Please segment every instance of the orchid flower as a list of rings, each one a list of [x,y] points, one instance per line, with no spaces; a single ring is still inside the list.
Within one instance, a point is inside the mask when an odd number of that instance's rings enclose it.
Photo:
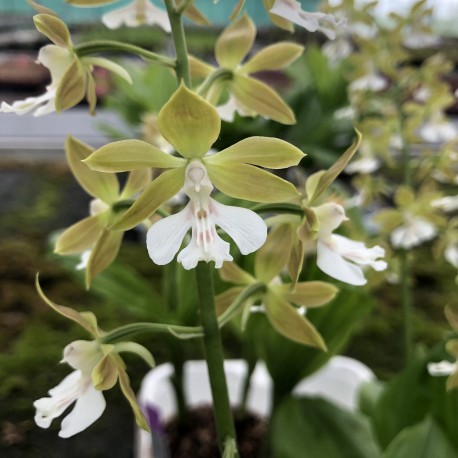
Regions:
[[[160,133],[176,150],[178,155],[172,156],[145,142],[138,140],[119,141],[105,146],[96,151],[84,161],[90,168],[103,172],[119,172],[151,167],[165,170],[147,186],[131,207],[109,226],[113,230],[125,230],[141,223],[150,216],[165,202],[183,190],[191,200],[181,212],[158,221],[148,231],[148,250],[153,261],[159,264],[165,264],[171,261],[177,253],[188,230],[192,230],[191,242],[177,257],[186,269],[194,268],[198,261],[214,261],[219,268],[225,260],[233,259],[229,253],[229,244],[221,239],[216,231],[218,225],[235,241],[243,254],[254,252],[265,240],[266,226],[257,215],[246,209],[222,205],[210,197],[213,186],[230,197],[265,203],[285,202],[298,198],[299,192],[292,184],[260,168],[282,168],[297,164],[304,155],[301,151],[285,141],[273,138],[259,137],[247,138],[217,153],[211,154],[211,147],[220,134],[221,120],[215,108],[182,84],[160,111],[158,121]]]
[[[256,35],[256,28],[253,21],[246,14],[228,26],[218,38],[215,47],[215,55],[219,68],[214,67],[192,56],[188,56],[192,78],[199,79],[206,78],[199,90],[205,96],[208,101],[217,106],[223,120],[232,121],[236,112],[243,116],[251,116],[260,115],[284,124],[295,124],[295,115],[275,90],[251,75],[264,71],[270,71],[283,69],[300,57],[304,48],[296,43],[284,41],[265,47],[244,62],[245,58],[253,47]],[[210,87],[205,83],[211,82]]]
[[[167,33],[171,33],[171,25],[167,13],[161,9],[155,6],[148,0],[135,0],[125,6],[106,13],[102,17],[102,21],[104,25],[111,29],[115,29],[125,25],[129,27],[136,27],[142,25],[152,25],[157,24]]]
[[[178,260],[188,270],[196,267],[199,261],[215,261],[215,268],[221,268],[224,261],[229,261],[233,259],[229,252],[230,245],[219,237],[216,231],[216,225],[220,227],[234,239],[242,254],[249,254],[260,248],[266,240],[267,230],[265,223],[257,214],[248,209],[224,205],[219,203],[210,197],[213,187],[205,167],[200,161],[194,160],[187,167],[185,174],[184,192],[190,197],[190,202],[181,212],[163,219],[153,225],[149,230],[147,236],[147,246],[150,257],[157,264],[162,265],[170,263],[181,246],[182,241],[188,230],[192,228],[192,238],[188,246],[179,253]]]
[[[117,64],[105,58],[85,56],[79,58],[74,50],[69,30],[64,22],[57,17],[52,11],[48,10],[49,14],[42,13],[33,17],[37,30],[49,38],[54,44],[45,46],[39,50],[38,62],[50,70],[51,82],[46,88],[46,92],[39,96],[27,98],[21,101],[15,101],[12,105],[2,101],[0,108],[0,112],[21,115],[31,112],[36,116],[42,116],[57,111],[62,111],[70,108],[77,104],[86,96],[92,114],[95,110],[97,99],[95,91],[95,84],[92,74],[94,66],[102,67],[115,73],[131,84],[131,79],[127,71]]]
[[[121,342],[109,343],[101,338],[107,335],[99,329],[95,315],[90,312],[78,312],[68,307],[57,304],[50,300],[44,293],[39,283],[37,275],[36,284],[37,290],[41,298],[55,311],[61,315],[77,323],[89,333],[94,340],[90,341],[82,340],[74,341],[65,347],[62,362],[66,362],[75,370],[63,379],[61,383],[49,391],[50,396],[39,399],[33,403],[36,409],[35,421],[39,427],[48,428],[53,420],[61,415],[70,406],[75,403],[73,410],[63,419],[59,436],[63,438],[68,438],[84,430],[96,421],[102,414],[106,405],[102,391],[110,389],[119,381],[120,386],[134,413],[138,425],[145,430],[149,430],[147,422],[136,401],[136,397],[130,385],[130,381],[125,369],[125,364],[120,355],[121,351],[138,354],[151,368],[155,365],[152,355],[146,348],[134,342]]]
[[[414,215],[407,211],[403,213],[404,223],[392,231],[390,237],[392,245],[397,248],[409,249],[435,237],[437,233],[436,227],[426,219],[422,217]]]
[[[269,10],[269,14],[277,16],[302,27],[311,32],[319,31],[326,35],[328,39],[333,40],[336,36],[336,30],[346,26],[346,19],[338,19],[333,15],[320,12],[307,12],[302,10],[300,2],[295,0],[275,0],[273,5]]]
[[[66,152],[68,163],[75,178],[86,192],[93,197],[89,206],[89,216],[77,222],[65,230],[56,241],[55,252],[62,255],[68,255],[81,253],[81,262],[75,267],[79,269],[86,269],[86,283],[88,287],[94,277],[100,273],[113,262],[117,255],[123,238],[124,231],[112,231],[108,228],[112,221],[122,213],[122,209],[117,208],[118,203],[133,197],[145,187],[151,181],[151,169],[136,170],[130,173],[122,191],[120,191],[119,181],[115,175],[102,173],[90,170],[88,166],[81,161],[87,158],[93,151],[91,147],[69,136],[66,143]]]
[[[312,208],[318,220],[319,226],[317,234],[317,265],[324,272],[334,278],[352,285],[364,285],[367,281],[364,276],[362,267],[369,266],[378,271],[386,269],[387,263],[379,259],[384,256],[385,252],[383,248],[377,245],[371,248],[367,248],[364,243],[355,241],[343,236],[331,233],[344,221],[347,220],[344,208],[336,203],[326,203]]]

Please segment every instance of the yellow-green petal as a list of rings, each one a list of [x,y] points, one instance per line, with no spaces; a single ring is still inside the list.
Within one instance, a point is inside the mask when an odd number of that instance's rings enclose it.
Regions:
[[[134,353],[145,361],[148,365],[151,368],[155,367],[156,364],[153,356],[147,348],[142,345],[138,344],[139,343],[128,341],[130,342],[122,342],[114,344],[114,351],[117,353],[127,352]]]
[[[100,236],[103,230],[103,226],[98,215],[91,216],[79,221],[66,229],[57,239],[55,247],[55,253],[65,255],[80,253],[92,247]]]
[[[219,37],[215,46],[215,56],[218,63],[221,67],[233,70],[239,65],[251,49],[254,43],[256,35],[256,28],[252,20],[246,15],[245,15],[228,26]]]
[[[110,354],[106,354],[99,362],[93,370],[91,377],[93,384],[96,389],[101,391],[111,389],[116,383],[118,379],[118,369]]]
[[[124,235],[122,231],[113,231],[105,229],[94,246],[91,252],[86,269],[86,287],[89,289],[93,278],[99,274],[111,264],[117,256],[120,248],[123,236]]]
[[[163,107],[160,112],[158,118],[159,129],[166,140],[183,156],[187,158],[199,158],[205,155],[219,136],[221,125],[220,117],[215,108],[204,100],[182,84]]]
[[[253,78],[236,73],[230,85],[230,90],[232,94],[242,106],[251,111],[253,111],[264,117],[287,125],[294,124],[296,121],[294,113],[278,94],[277,92],[265,84]]]
[[[152,178],[152,172],[151,168],[145,168],[134,170],[129,173],[128,178],[119,199],[127,199],[133,196],[143,190],[151,182]]]
[[[199,59],[189,54],[188,60],[191,77],[197,79],[202,79],[206,77],[216,69],[214,67]]]
[[[132,139],[118,141],[107,144],[98,149],[84,161],[92,170],[96,170],[102,172],[124,172],[146,167],[151,168],[175,168],[185,166],[187,162],[185,159],[172,156],[162,151],[149,143],[139,140]]]
[[[450,325],[453,329],[458,331],[458,305],[453,306],[448,304],[445,308],[445,315]]]
[[[305,246],[302,240],[298,239],[297,234],[294,239],[289,260],[287,265],[288,271],[292,280],[292,286],[295,286],[298,280],[303,267],[303,265],[305,254]]]
[[[283,336],[298,343],[315,347],[325,351],[327,350],[324,340],[314,326],[303,316],[299,313],[297,309],[284,299],[269,291],[264,298],[267,316],[273,327]]]
[[[299,194],[295,187],[291,183],[255,166],[244,164],[232,164],[216,165],[206,163],[207,172],[213,184],[222,192],[232,197],[263,203],[273,203],[286,202],[296,198]]]
[[[121,78],[125,80],[127,83],[132,84],[132,79],[129,73],[120,65],[110,60],[105,58],[96,57],[90,56],[92,57],[86,57],[86,56],[81,59],[86,65],[88,64],[104,68],[117,75]]]
[[[45,14],[53,16],[58,17],[57,13],[56,13],[52,10],[39,4],[33,0],[27,0],[27,3],[39,13],[41,14]]]
[[[218,269],[221,279],[226,282],[235,284],[240,285],[248,285],[256,281],[254,277],[240,267],[234,262],[224,262],[222,268]]]
[[[288,66],[301,56],[304,50],[304,47],[293,42],[281,42],[265,47],[256,54],[247,62],[241,67],[240,71],[247,74],[268,70],[278,70]]]
[[[191,2],[184,12],[184,16],[195,24],[203,26],[207,26],[211,25],[211,23],[205,15]]]
[[[242,10],[245,4],[245,1],[247,0],[238,0],[237,4],[234,7],[232,12],[230,16],[230,20],[235,20]]]
[[[88,75],[79,60],[75,59],[63,76],[56,93],[55,105],[57,113],[58,112],[66,110],[78,104],[86,95],[87,83]]]
[[[93,153],[94,149],[85,143],[73,137],[69,136],[66,141],[65,147],[67,160],[71,170],[76,179],[84,190],[93,197],[97,197],[104,202],[110,204],[117,200],[119,190],[119,183],[117,177],[112,174],[101,173],[90,169],[83,161],[85,160]]]
[[[65,23],[55,15],[45,14],[38,14],[33,17],[34,22],[37,30],[51,40],[55,45],[62,47],[66,47],[68,48],[72,46],[72,43],[70,33]]]
[[[39,282],[39,277],[37,273],[35,284],[37,291],[40,296],[44,301],[48,305],[55,311],[61,315],[77,323],[90,333],[93,337],[98,338],[99,332],[96,323],[93,319],[88,319],[82,314],[68,307],[57,304],[50,300],[44,293]],[[95,317],[93,313],[91,317]]]
[[[317,307],[327,303],[333,299],[338,292],[338,288],[329,283],[321,281],[309,281],[307,282],[300,282],[295,285],[294,289],[291,289],[291,284],[274,285],[270,287],[280,296],[289,302],[310,308],[311,307]]]
[[[184,183],[184,174],[185,168],[167,170],[148,185],[130,208],[113,224],[112,229],[123,230],[129,229],[141,223],[153,213],[157,210],[157,208],[180,191]]]
[[[267,284],[275,277],[277,276],[286,265],[289,259],[293,244],[294,230],[291,224],[284,224],[276,227],[271,230],[268,235],[266,241],[256,254],[255,263],[255,277]]]
[[[281,139],[265,137],[249,137],[213,155],[204,158],[204,163],[217,164],[222,164],[238,162],[260,166],[273,169],[278,169],[290,167],[298,164],[305,155],[302,151],[291,144]]]

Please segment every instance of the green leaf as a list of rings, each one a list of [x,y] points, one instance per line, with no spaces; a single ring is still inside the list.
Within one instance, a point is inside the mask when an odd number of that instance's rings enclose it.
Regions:
[[[326,171],[320,176],[318,182],[315,184],[314,189],[307,189],[307,196],[309,201],[309,205],[319,197],[334,181],[337,177],[344,169],[359,147],[362,137],[361,133],[356,130],[357,138],[353,143],[335,163]]]
[[[252,20],[246,15],[244,15],[238,20],[229,25],[223,32],[218,39],[215,46],[215,54],[217,62],[220,66],[231,70],[235,70],[237,66],[241,63],[252,47],[256,36],[256,28]]]
[[[175,147],[178,152],[183,156],[187,158],[199,158],[205,155],[219,136],[221,125],[220,117],[215,108],[182,84],[163,107],[160,112],[158,117],[159,129],[166,140]]]
[[[184,174],[185,168],[179,168],[166,171],[151,182],[133,204],[111,227],[114,230],[127,230],[139,224],[156,211],[158,207],[178,193],[183,186],[184,182]]]
[[[227,163],[220,165],[214,165],[205,161],[205,163],[209,177],[213,184],[222,192],[232,197],[258,202],[271,203],[287,202],[299,196],[299,194],[295,187],[289,182],[278,177],[266,171],[251,165],[238,163],[232,164]]]
[[[342,409],[323,399],[317,398],[294,398],[290,397],[280,404],[272,420],[272,442],[273,456],[285,458],[380,458],[381,454],[372,434],[368,421],[361,415]]]
[[[58,112],[66,110],[78,104],[86,95],[87,81],[88,76],[79,60],[75,59],[63,76],[57,89],[55,103],[57,113]]]
[[[249,137],[223,150],[204,159],[204,163],[217,164],[222,164],[237,162],[245,163],[273,169],[278,169],[290,167],[298,164],[305,155],[302,151],[285,141],[276,138],[262,137]]]
[[[240,105],[249,111],[253,111],[264,117],[286,125],[295,124],[296,121],[294,113],[278,94],[278,93],[264,83],[253,78],[239,74],[235,74],[230,86],[230,91]]]
[[[102,172],[124,172],[146,167],[155,168],[174,168],[186,166],[187,161],[185,159],[172,156],[160,150],[154,146],[146,142],[139,140],[131,139],[110,143],[98,149],[84,161],[92,170],[96,170]]]
[[[37,30],[51,40],[55,44],[61,47],[68,48],[72,46],[72,42],[69,30],[65,23],[55,15],[45,14],[38,14],[33,17],[34,22]]]
[[[247,74],[268,70],[278,70],[286,67],[293,63],[298,58],[302,55],[305,47],[293,42],[281,42],[265,47],[256,54],[246,63],[241,67],[240,71]]]
[[[458,458],[457,454],[440,428],[437,424],[431,417],[427,417],[419,424],[405,429],[400,432],[390,444],[383,458],[430,458],[434,457],[447,458]]]
[[[289,339],[301,344],[307,345],[319,348],[326,351],[326,345],[322,337],[313,325],[305,318],[300,314],[296,308],[282,298],[269,290],[264,298],[267,315],[273,327],[281,334]]]
[[[67,160],[71,170],[76,179],[84,190],[90,195],[99,199],[108,204],[112,204],[117,200],[119,191],[119,183],[117,177],[112,174],[102,173],[92,170],[83,162],[93,153],[94,149],[88,145],[69,135],[66,141],[65,148]]]

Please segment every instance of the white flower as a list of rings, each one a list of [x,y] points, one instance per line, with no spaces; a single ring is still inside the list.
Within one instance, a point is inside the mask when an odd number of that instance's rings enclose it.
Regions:
[[[355,92],[362,91],[379,92],[387,88],[387,80],[383,77],[374,72],[371,72],[353,81],[349,86],[349,90]]]
[[[281,17],[291,22],[303,27],[310,32],[320,31],[326,35],[331,40],[335,39],[336,35],[336,29],[343,28],[346,24],[346,20],[342,19],[337,20],[334,15],[322,13],[323,12],[306,12],[302,10],[300,2],[293,0],[276,0],[273,6],[269,11],[271,13]]]
[[[351,174],[358,173],[365,174],[369,174],[377,170],[380,166],[380,162],[378,159],[371,157],[361,157],[361,158],[353,161],[349,163],[345,169],[345,172]]]
[[[438,143],[445,142],[453,140],[457,137],[457,130],[453,123],[447,121],[442,119],[433,119],[422,126],[418,132],[420,137],[427,142],[432,143]]]
[[[256,116],[256,112],[249,110],[245,108],[230,94],[228,101],[224,104],[216,107],[221,119],[227,122],[233,122],[235,118],[236,111],[240,116],[248,116],[252,117]]]
[[[188,270],[196,267],[199,261],[214,261],[217,268],[221,268],[224,261],[229,261],[233,259],[229,252],[230,245],[219,237],[216,231],[216,226],[220,227],[232,238],[239,248],[242,254],[246,254],[256,251],[264,244],[267,234],[267,229],[263,220],[255,213],[247,209],[220,204],[210,197],[213,186],[209,179],[204,165],[199,160],[194,160],[188,166],[185,173],[186,178],[183,190],[189,196],[190,201],[184,209],[176,214],[165,218],[155,223],[149,230],[147,234],[147,246],[150,257],[157,265],[169,264],[180,248],[187,231],[192,228],[192,236],[191,241],[179,254],[177,260]]]
[[[450,242],[446,247],[444,251],[444,258],[452,265],[456,268],[458,268],[458,242],[452,243],[454,242]]]
[[[40,428],[48,428],[54,418],[59,417],[71,404],[76,403],[72,411],[63,419],[59,436],[63,438],[68,438],[84,430],[97,420],[102,414],[106,405],[102,392],[95,389],[91,377],[92,371],[103,356],[98,343],[94,341],[84,341],[80,340],[69,344],[64,350],[63,362],[66,362],[76,370],[63,379],[61,383],[49,391],[50,397],[41,398],[33,403],[36,409],[35,422]]]
[[[446,376],[450,375],[458,369],[458,362],[453,363],[445,360],[437,363],[428,363],[427,368],[430,375],[435,376]]]
[[[458,210],[458,195],[454,195],[456,196],[447,196],[433,200],[431,204],[434,208],[438,208],[446,212],[452,212]]]
[[[7,113],[11,112],[16,114],[21,115],[34,111],[34,116],[41,116],[56,111],[55,103],[56,93],[61,80],[65,73],[71,65],[74,60],[74,56],[71,51],[65,48],[54,45],[47,45],[40,49],[37,61],[49,69],[51,76],[51,84],[46,87],[46,92],[40,96],[30,97],[22,101],[16,101],[11,105],[5,102],[1,103],[0,112]]]
[[[82,252],[80,256],[80,261],[75,267],[76,270],[83,270],[87,268],[88,264],[92,251],[93,250],[86,250]]]
[[[435,237],[437,231],[435,226],[424,218],[414,216],[407,212],[404,216],[404,225],[398,227],[391,232],[391,242],[394,247],[399,248],[409,249]]]
[[[385,250],[378,245],[368,249],[362,242],[354,241],[348,238],[332,233],[343,221],[347,220],[344,208],[340,205],[333,203],[326,203],[313,208],[319,222],[319,228],[317,236],[317,265],[324,272],[330,276],[344,282],[354,285],[364,285],[367,281],[364,276],[361,266],[369,266],[378,271],[384,270],[387,266],[386,262],[378,259],[384,256]]]
[[[105,26],[111,29],[115,29],[125,25],[129,27],[136,27],[144,24],[149,25],[157,24],[165,31],[169,33],[171,30],[170,22],[166,12],[150,3],[149,0],[136,0],[123,7],[119,8],[107,13],[102,16],[102,21]]]

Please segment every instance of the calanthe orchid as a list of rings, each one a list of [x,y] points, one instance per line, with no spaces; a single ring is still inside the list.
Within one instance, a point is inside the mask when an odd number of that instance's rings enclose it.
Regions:
[[[367,266],[371,267],[378,272],[387,268],[387,263],[380,259],[385,255],[385,250],[381,247],[377,245],[371,248],[367,248],[362,242],[355,241],[343,236],[331,233],[344,221],[347,220],[344,208],[336,203],[326,203],[312,208],[318,220],[317,245],[317,265],[324,272],[330,276],[346,283],[353,285],[364,285],[367,281],[364,276],[362,267]]]
[[[54,112],[66,110],[77,104],[86,96],[91,112],[94,112],[97,99],[95,91],[95,83],[92,75],[93,67],[97,66],[105,68],[115,73],[130,83],[131,79],[128,73],[120,66],[105,58],[87,56],[78,57],[74,50],[69,30],[64,22],[57,17],[52,11],[46,9],[48,14],[42,13],[34,16],[34,20],[37,30],[50,39],[54,44],[44,46],[39,52],[37,61],[49,69],[51,76],[51,82],[46,88],[46,92],[40,96],[30,97],[22,101],[16,101],[12,105],[2,101],[0,112],[22,115],[33,111],[35,116],[40,116]]]
[[[93,278],[100,273],[113,262],[117,255],[123,238],[124,231],[112,231],[107,227],[124,211],[117,205],[131,198],[144,189],[151,179],[151,170],[147,168],[131,172],[121,192],[119,182],[115,175],[97,172],[90,169],[82,161],[91,155],[93,148],[69,136],[66,143],[66,154],[68,163],[75,178],[83,189],[93,197],[89,207],[89,216],[74,224],[65,230],[56,241],[55,252],[62,255],[82,254],[81,263],[75,268],[86,269],[86,283],[88,287]]]
[[[102,16],[102,23],[111,29],[115,29],[125,25],[129,27],[136,27],[142,25],[152,25],[156,24],[162,28],[165,32],[170,33],[171,29],[170,22],[167,13],[154,5],[148,0],[135,0],[127,5],[109,12]]]
[[[296,43],[288,42],[281,42],[265,47],[246,61],[242,63],[252,48],[256,37],[256,27],[250,18],[246,14],[226,28],[217,40],[215,47],[215,56],[220,68],[216,68],[192,56],[189,59],[191,73],[194,79],[206,78],[199,91],[210,102],[218,106],[222,119],[232,121],[236,112],[243,116],[253,116],[257,114],[284,124],[295,124],[295,116],[276,91],[253,76],[256,72],[278,70],[286,67],[296,60],[302,53],[304,48]]]
[[[170,263],[181,246],[182,241],[188,230],[192,228],[192,238],[188,246],[179,253],[178,260],[188,270],[196,267],[199,261],[215,261],[215,268],[221,268],[224,261],[229,261],[233,259],[229,252],[230,244],[221,239],[217,233],[216,226],[221,227],[236,243],[242,254],[248,254],[257,250],[264,244],[267,234],[267,229],[263,220],[254,212],[244,208],[224,205],[209,197],[213,187],[205,167],[200,161],[194,160],[186,167],[185,176],[184,192],[189,196],[190,201],[183,210],[176,214],[165,218],[155,223],[149,230],[147,236],[147,246],[150,257],[157,264],[162,265]]]
[[[436,236],[437,232],[436,226],[426,219],[420,216],[416,216],[409,212],[405,212],[403,215],[404,223],[391,232],[390,239],[393,246],[397,248],[410,249],[415,246],[419,245],[426,241],[430,240]]]
[[[192,229],[193,236],[190,243],[179,255],[179,260],[189,269],[200,260],[214,260],[219,267],[224,260],[230,260],[229,245],[220,238],[216,231],[217,225],[232,237],[243,253],[248,253],[257,249],[264,241],[266,229],[260,218],[248,210],[222,205],[209,196],[213,186],[226,195],[236,198],[265,203],[286,202],[298,197],[299,193],[292,184],[260,168],[281,168],[297,164],[304,154],[289,143],[275,138],[257,137],[247,138],[215,154],[209,154],[210,148],[220,134],[221,120],[215,108],[182,84],[159,113],[158,123],[161,134],[176,149],[180,156],[172,156],[145,142],[138,140],[126,140],[107,145],[94,152],[85,162],[93,169],[105,172],[118,172],[152,167],[166,170],[150,183],[130,208],[109,227],[115,230],[125,230],[139,224],[151,215],[165,202],[182,190],[190,197],[190,202],[183,211],[155,223],[148,234],[148,246],[152,259],[159,264],[164,264],[172,260],[188,230]]]
[[[320,12],[307,12],[302,10],[301,3],[295,0],[268,0],[265,2],[268,6],[272,5],[268,10],[271,16],[277,16],[289,22],[303,27],[310,32],[314,32],[319,31],[326,35],[328,39],[332,40],[336,38],[336,30],[337,30],[346,26],[346,20],[342,19],[338,19],[333,15]]]
[[[123,352],[129,352],[137,354],[152,368],[155,364],[152,355],[146,348],[134,342],[121,342],[109,343],[104,332],[99,329],[95,315],[90,312],[78,312],[68,307],[57,304],[52,301],[44,294],[37,277],[36,284],[39,295],[52,309],[61,315],[79,324],[95,339],[91,341],[82,340],[74,341],[65,347],[62,361],[67,363],[76,370],[70,374],[58,385],[49,391],[50,396],[39,399],[34,403],[36,410],[35,420],[38,426],[45,428],[49,427],[53,419],[58,417],[71,405],[76,402],[74,409],[63,419],[59,437],[68,438],[87,428],[101,416],[105,408],[105,401],[102,391],[110,389],[119,381],[120,386],[134,413],[138,425],[145,430],[149,430],[147,422],[136,401],[135,395],[131,388],[129,378],[126,372],[124,362],[119,354]]]

